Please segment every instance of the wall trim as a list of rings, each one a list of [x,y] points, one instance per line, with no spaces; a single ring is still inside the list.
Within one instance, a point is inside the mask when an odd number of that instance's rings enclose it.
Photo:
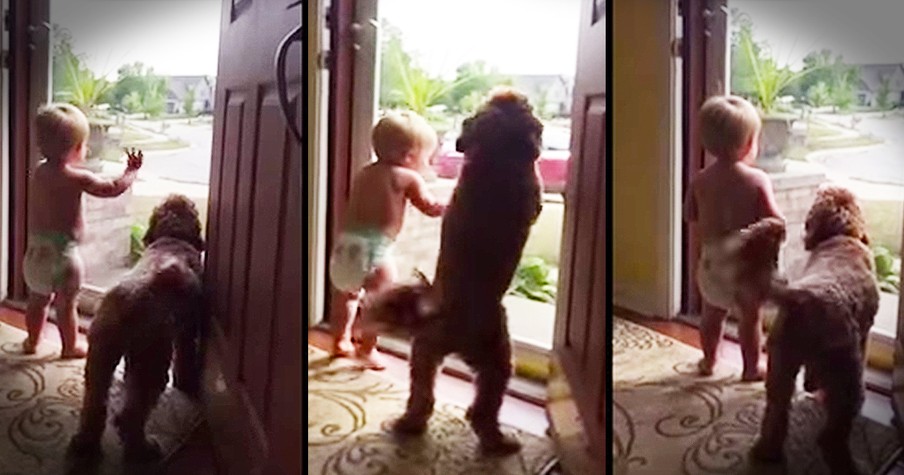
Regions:
[[[327,111],[328,95],[324,85],[328,84],[327,70],[320,67],[320,56],[322,52],[325,16],[323,0],[316,0],[308,4],[309,21],[313,24],[308,33],[308,66],[317,65],[309,69],[308,82],[308,147],[307,151],[308,177],[308,282],[308,322],[309,326],[318,322],[324,314],[326,285],[325,252],[327,213],[326,207],[327,179],[326,173]]]

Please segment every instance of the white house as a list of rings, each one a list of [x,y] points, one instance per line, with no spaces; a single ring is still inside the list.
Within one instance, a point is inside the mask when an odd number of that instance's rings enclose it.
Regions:
[[[858,101],[861,105],[874,107],[878,106],[877,97],[883,86],[883,82],[887,81],[889,105],[904,106],[904,64],[897,63],[893,64],[870,64],[858,65],[860,72],[860,81],[857,88],[857,95]]]
[[[513,86],[528,95],[531,102],[538,109],[542,107],[545,113],[555,116],[566,117],[570,115],[572,103],[573,77],[562,75],[511,75]]]
[[[193,110],[197,114],[203,113],[208,114],[212,113],[214,105],[215,87],[215,78],[208,76],[167,76],[168,86],[166,104],[166,112],[169,114],[181,114],[185,113],[185,100],[186,96],[191,89],[194,89],[195,93]]]

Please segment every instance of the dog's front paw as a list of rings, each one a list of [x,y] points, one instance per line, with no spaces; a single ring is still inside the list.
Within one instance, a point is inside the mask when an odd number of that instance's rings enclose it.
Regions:
[[[417,418],[405,415],[394,421],[392,423],[390,427],[392,432],[400,435],[411,436],[416,436],[421,435],[427,431],[427,421]]]
[[[145,463],[154,462],[162,459],[163,454],[160,446],[154,439],[145,439],[140,441],[124,444],[123,459],[131,463]]]
[[[67,448],[66,457],[72,459],[82,462],[89,463],[99,461],[103,456],[103,451],[99,440],[90,440],[80,433],[73,436]]]
[[[782,446],[771,443],[766,440],[761,438],[755,444],[751,450],[750,454],[753,460],[764,463],[779,463],[783,461],[784,457]]]
[[[519,452],[522,446],[520,442],[516,438],[505,435],[500,432],[489,436],[480,437],[480,448],[483,455],[496,457],[497,456],[507,456]]]

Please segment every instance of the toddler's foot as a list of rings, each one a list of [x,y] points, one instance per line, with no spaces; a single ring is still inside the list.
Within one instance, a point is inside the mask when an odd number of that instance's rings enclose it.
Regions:
[[[334,343],[331,354],[332,358],[336,358],[349,357],[353,355],[355,351],[354,345],[350,338],[348,339],[344,339],[338,340]]]
[[[714,373],[714,362],[710,361],[703,357],[697,364],[700,377],[701,376],[712,376]]]
[[[81,359],[87,357],[87,348],[81,345],[76,345],[75,347],[67,349],[64,348],[61,352],[61,359]]]
[[[382,357],[378,354],[377,350],[372,350],[368,352],[358,352],[357,357],[363,364],[365,368],[376,371],[380,371],[386,368]]]
[[[766,377],[766,372],[765,368],[761,367],[757,367],[755,371],[750,371],[746,370],[742,373],[741,380],[743,382],[757,382],[764,381]]]
[[[36,354],[37,350],[38,342],[37,340],[33,341],[29,336],[22,343],[23,350],[23,354],[28,355],[32,355]]]

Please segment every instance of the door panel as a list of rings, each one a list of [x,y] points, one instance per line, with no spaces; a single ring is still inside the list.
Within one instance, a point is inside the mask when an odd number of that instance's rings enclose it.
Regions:
[[[50,0],[10,0],[10,100],[10,188],[12,200],[10,208],[10,261],[9,298],[20,302],[26,298],[26,287],[23,279],[22,268],[27,240],[28,173],[39,161],[33,126],[37,108],[49,100],[50,52],[50,35],[47,29],[39,26],[50,22]]]
[[[683,36],[684,106],[682,133],[684,138],[683,163],[683,191],[687,190],[693,176],[706,165],[706,155],[694,127],[698,120],[699,110],[706,98],[712,95],[727,93],[726,67],[727,47],[727,0],[681,0],[679,4],[684,26]],[[700,309],[700,295],[696,283],[696,266],[690,264],[698,261],[700,244],[693,240],[685,223],[683,233],[685,245],[683,296],[683,312],[687,314],[698,314]]]
[[[208,359],[217,362],[207,367],[208,404],[211,425],[216,441],[228,473],[301,473],[301,398],[301,258],[300,145],[289,129],[280,102],[274,61],[278,46],[301,22],[300,4],[287,11],[290,2],[224,0],[216,103],[205,282],[211,299],[212,332],[209,338]],[[301,45],[291,45],[286,75],[288,105],[300,131]]]
[[[572,151],[565,205],[565,226],[562,252],[563,260],[554,341],[555,374],[561,373],[569,390],[570,399],[581,422],[581,437],[571,437],[567,421],[563,421],[560,399],[557,376],[550,385],[550,405],[548,411],[554,433],[561,444],[563,464],[575,473],[591,470],[602,473],[607,450],[605,434],[606,413],[607,311],[609,299],[607,272],[608,191],[606,185],[608,166],[606,158],[606,31],[605,2],[584,0],[582,8],[572,124]]]

